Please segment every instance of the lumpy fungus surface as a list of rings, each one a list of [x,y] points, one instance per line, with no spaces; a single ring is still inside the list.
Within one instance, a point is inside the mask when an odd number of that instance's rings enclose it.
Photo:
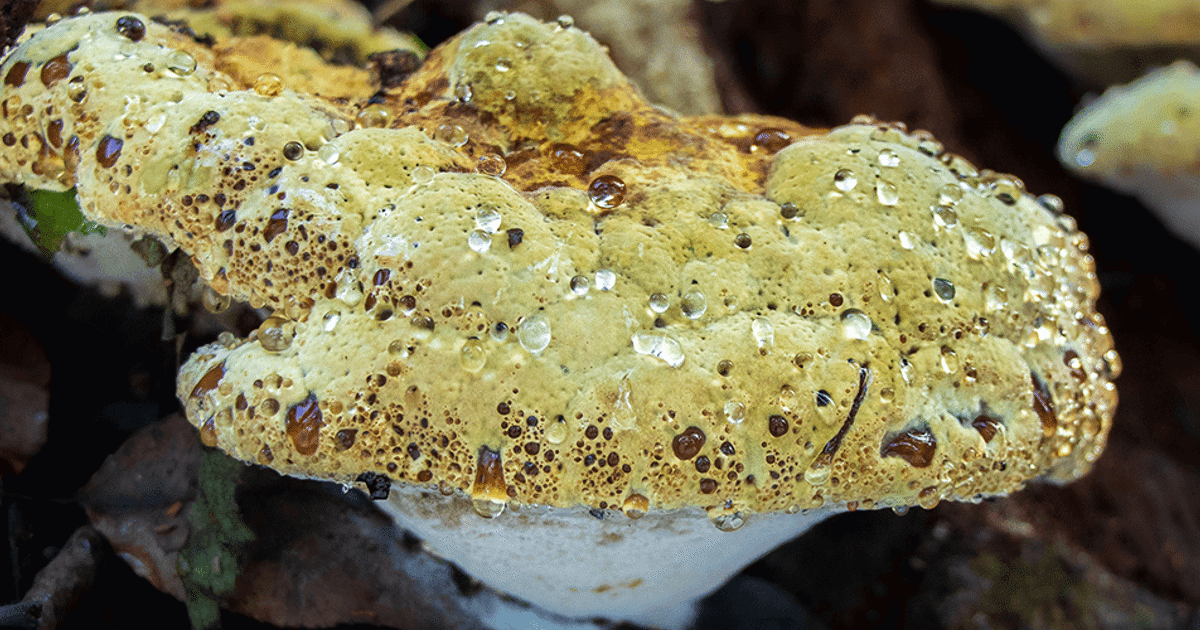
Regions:
[[[635,519],[655,510],[698,505],[721,523],[743,522],[728,515],[813,508],[895,507],[1007,493],[1035,476],[1065,481],[1085,473],[1102,450],[1115,407],[1118,359],[1095,303],[1098,288],[1086,238],[1053,197],[1033,198],[1014,177],[978,170],[925,134],[865,118],[828,132],[765,116],[681,117],[643,101],[591,37],[575,28],[510,13],[474,27],[420,58],[402,50],[376,57],[373,71],[337,65],[337,83],[286,71],[288,59],[325,64],[268,37],[227,32],[203,39],[132,12],[68,17],[28,37],[2,61],[0,179],[42,189],[76,188],[85,216],[102,224],[132,224],[187,252],[215,291],[275,312],[251,337],[204,346],[182,368],[177,392],[204,439],[237,457],[295,475],[340,481],[369,480],[374,492],[400,482],[459,491],[487,502],[622,510]]]

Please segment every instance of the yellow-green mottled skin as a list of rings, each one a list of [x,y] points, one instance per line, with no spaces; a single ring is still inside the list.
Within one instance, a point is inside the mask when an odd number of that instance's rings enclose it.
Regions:
[[[1010,492],[1036,476],[1065,481],[1085,473],[1102,450],[1116,404],[1117,356],[1094,303],[1098,290],[1086,240],[1069,218],[1037,203],[1011,178],[977,171],[926,136],[869,120],[824,133],[768,116],[681,118],[643,102],[588,35],[514,14],[471,29],[434,51],[419,70],[369,109],[368,94],[329,101],[289,89],[267,95],[216,69],[228,60],[145,19],[145,39],[132,43],[115,29],[117,13],[66,19],[9,54],[0,71],[29,62],[26,80],[5,87],[0,135],[44,137],[49,124],[62,119],[63,138],[78,137],[78,153],[19,141],[0,150],[0,179],[48,189],[77,185],[83,209],[94,221],[137,224],[184,248],[216,289],[279,313],[247,340],[205,346],[183,366],[177,391],[204,439],[243,460],[260,462],[288,474],[350,482],[365,471],[492,499],[561,506],[667,508],[696,504],[715,514],[835,506],[859,508],[921,504]],[[46,86],[37,79],[45,63],[66,51],[71,77]],[[178,49],[198,60],[189,75],[159,70]],[[704,314],[688,318],[680,303],[695,292],[704,296]],[[533,339],[539,321],[549,325],[548,345]],[[76,80],[88,91],[81,103],[69,98]],[[123,140],[119,157],[111,159],[107,137]],[[607,180],[612,200],[595,194]]]

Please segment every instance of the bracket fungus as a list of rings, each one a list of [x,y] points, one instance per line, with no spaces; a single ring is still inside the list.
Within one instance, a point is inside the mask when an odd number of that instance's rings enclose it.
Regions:
[[[1200,247],[1200,179],[1196,171],[1197,149],[1200,145],[1200,72],[1190,61],[1180,61],[1154,71],[1128,85],[1111,87],[1098,99],[1077,113],[1063,130],[1058,147],[1059,160],[1071,171],[1125,193],[1135,195],[1177,235],[1195,247]]]
[[[1016,178],[978,170],[925,134],[864,117],[826,133],[769,116],[680,117],[643,101],[593,39],[565,21],[549,25],[519,14],[495,14],[436,49],[407,77],[362,98],[319,98],[281,80],[260,91],[256,80],[228,74],[217,50],[138,14],[102,13],[67,18],[31,36],[3,60],[0,179],[46,190],[76,186],[83,213],[98,223],[135,225],[186,251],[215,291],[275,312],[248,339],[224,339],[198,350],[181,369],[177,392],[205,444],[290,475],[366,485],[397,520],[474,578],[557,614],[682,626],[696,601],[748,563],[831,513],[981,499],[1014,491],[1033,478],[1065,483],[1087,472],[1103,448],[1115,408],[1118,359],[1095,301],[1098,287],[1086,240],[1053,197],[1030,197]]]

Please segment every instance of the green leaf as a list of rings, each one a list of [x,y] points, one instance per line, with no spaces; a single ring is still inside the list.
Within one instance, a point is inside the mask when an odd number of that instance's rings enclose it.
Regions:
[[[106,228],[84,218],[76,200],[76,192],[74,188],[67,191],[59,192],[40,190],[32,190],[29,195],[30,205],[21,216],[21,222],[26,232],[38,248],[47,255],[52,255],[61,248],[63,239],[67,233],[72,232],[106,234]]]

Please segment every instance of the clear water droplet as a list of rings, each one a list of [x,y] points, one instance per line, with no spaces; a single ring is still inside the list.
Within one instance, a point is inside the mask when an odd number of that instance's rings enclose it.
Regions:
[[[906,358],[902,357],[900,359],[900,373],[902,378],[906,384],[911,385],[915,370],[911,363]]]
[[[187,76],[193,73],[197,66],[196,60],[192,55],[180,50],[174,50],[167,56],[166,63],[168,70],[180,76]]]
[[[746,523],[746,516],[740,512],[736,512],[731,514],[722,514],[711,520],[718,530],[725,532],[731,532],[739,529]]]
[[[546,440],[552,444],[560,444],[565,441],[567,434],[567,425],[563,420],[559,419],[549,423],[545,430]]]
[[[706,296],[702,292],[694,291],[684,295],[681,302],[681,310],[685,317],[695,320],[700,318],[706,312],[707,306]]]
[[[648,304],[650,309],[655,313],[661,314],[668,310],[670,302],[666,295],[659,293],[654,293],[649,298]]]
[[[414,168],[411,174],[413,182],[418,185],[423,185],[429,183],[434,178],[435,174],[434,169],[428,166],[423,165]]]
[[[1004,311],[1008,309],[1007,289],[997,284],[993,283],[988,285],[985,291],[985,296],[986,308],[993,312]]]
[[[473,510],[480,516],[486,519],[492,519],[498,517],[504,512],[506,505],[504,502],[496,501],[489,499],[473,499],[472,504]]]
[[[717,211],[711,214],[708,220],[711,225],[719,229],[726,229],[728,226],[728,217],[725,213]]]
[[[841,315],[841,320],[844,334],[848,339],[866,340],[870,334],[872,329],[872,323],[869,317],[863,311],[856,309],[847,309]]]
[[[476,338],[471,338],[465,342],[460,352],[459,359],[460,366],[466,371],[472,373],[477,373],[484,367],[487,361],[487,351],[482,341]]]
[[[935,206],[933,210],[935,227],[943,229],[954,228],[958,223],[958,217],[956,212],[949,206]]]
[[[885,206],[895,206],[899,200],[899,192],[897,187],[893,184],[881,179],[876,182],[876,195],[879,203]]]
[[[768,319],[762,317],[754,319],[751,323],[751,331],[757,345],[760,349],[774,344],[774,327]]]
[[[645,496],[638,494],[632,494],[623,503],[621,509],[626,516],[631,519],[638,519],[643,517],[648,513],[649,507],[649,501]]]
[[[951,374],[957,371],[959,367],[959,361],[956,352],[948,346],[942,346],[940,352],[940,362],[941,368],[946,374]]]
[[[502,222],[502,215],[496,208],[488,207],[482,207],[477,210],[475,219],[476,227],[480,230],[489,234],[496,233],[499,229]]]
[[[528,351],[536,354],[542,352],[549,344],[551,340],[551,326],[549,320],[542,313],[537,313],[525,319],[519,326],[517,333],[518,340],[522,347]]]
[[[798,401],[795,389],[789,385],[785,385],[780,389],[779,400],[779,404],[782,410],[786,412],[790,412],[798,410],[797,400]]]
[[[358,128],[381,128],[386,127],[391,117],[391,113],[389,109],[381,105],[370,105],[359,112],[355,118],[355,123]]]
[[[321,146],[317,153],[317,157],[329,165],[335,165],[340,159],[340,153],[334,144],[326,144]]]
[[[614,288],[616,280],[616,275],[613,271],[606,269],[601,269],[596,272],[595,277],[595,285],[598,290],[604,291],[608,291]]]
[[[444,124],[436,128],[434,134],[435,140],[446,143],[454,147],[462,147],[468,140],[468,134],[461,126],[448,124]]]
[[[362,286],[355,276],[354,272],[348,268],[344,268],[338,275],[336,279],[337,285],[335,297],[349,306],[356,306],[363,298]]]
[[[815,463],[807,468],[804,473],[804,478],[806,482],[814,486],[821,486],[829,481],[831,474],[831,470],[829,466]]]
[[[1037,200],[1040,205],[1049,211],[1055,214],[1062,214],[1065,210],[1065,206],[1061,198],[1052,194],[1043,194],[1038,197]]]
[[[589,291],[591,284],[587,277],[580,275],[576,275],[570,279],[570,287],[573,293],[580,296],[586,295]]]
[[[284,86],[282,79],[277,75],[270,73],[263,73],[256,78],[253,87],[254,92],[260,96],[269,97],[277,96],[282,93]]]
[[[502,24],[504,21],[504,12],[493,10],[487,12],[484,19],[487,24],[494,25]]]
[[[945,278],[935,277],[932,283],[935,294],[944,301],[951,301],[955,296],[955,287],[953,283]]]
[[[635,352],[644,355],[652,356],[662,360],[672,367],[679,367],[685,361],[681,346],[676,340],[661,333],[642,331],[633,333],[632,342]]]
[[[494,67],[496,71],[503,73],[507,72],[512,69],[512,64],[511,60],[505,57],[502,57],[497,59]]]
[[[294,334],[286,320],[277,316],[271,316],[266,319],[257,330],[257,337],[263,349],[273,353],[282,352],[290,347]]]
[[[327,332],[332,332],[338,324],[340,320],[340,312],[334,311],[326,314],[323,319],[323,329]]]
[[[744,421],[746,414],[746,407],[742,402],[730,401],[725,403],[723,410],[727,421],[733,424],[740,424]]]
[[[904,250],[913,250],[915,246],[915,238],[909,233],[905,231],[900,231],[898,234],[899,243]]]
[[[953,207],[963,198],[963,189],[958,184],[946,184],[940,188],[938,192],[940,205]]]
[[[557,19],[557,24],[559,28],[564,29],[568,29],[574,26],[574,19],[569,15],[563,14],[565,15],[560,15]]]
[[[490,248],[492,243],[492,239],[490,235],[482,230],[477,229],[471,231],[468,235],[468,244],[471,249],[478,253],[486,253]]]
[[[893,150],[885,148],[879,152],[878,159],[881,166],[886,167],[895,167],[899,166],[900,160],[898,155]]]
[[[894,400],[895,392],[893,388],[882,388],[879,393],[879,398],[882,403],[890,403]]]
[[[858,180],[854,173],[848,169],[839,169],[834,176],[834,184],[837,189],[843,192],[848,192],[852,190],[856,187]]]
[[[992,254],[995,248],[995,238],[990,232],[977,228],[970,228],[964,231],[964,240],[968,256],[975,260],[979,260]]]
[[[889,276],[882,272],[879,272],[879,291],[881,299],[885,301],[890,301],[895,295],[895,291],[894,286]]]
[[[503,322],[498,322],[490,329],[489,333],[494,342],[500,343],[504,343],[508,338],[510,330],[508,326]]]

